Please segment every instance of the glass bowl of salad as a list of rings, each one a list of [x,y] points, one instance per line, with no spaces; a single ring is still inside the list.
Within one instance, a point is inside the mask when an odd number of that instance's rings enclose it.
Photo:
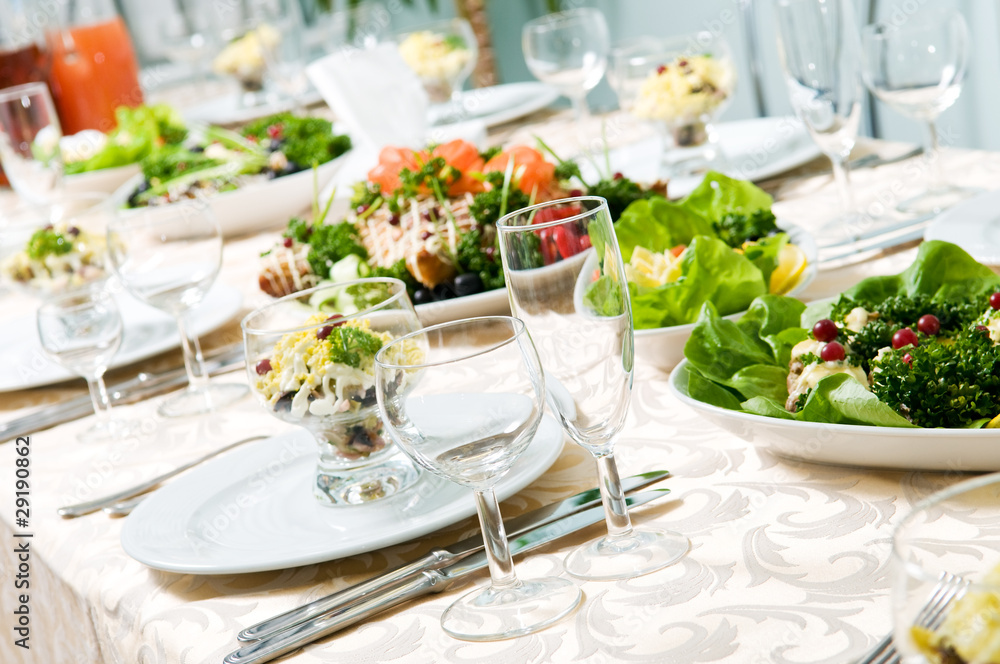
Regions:
[[[420,473],[393,444],[379,416],[374,388],[374,358],[382,346],[421,327],[402,281],[386,278],[371,278],[312,288],[274,301],[249,314],[242,322],[250,386],[263,407],[278,419],[307,428],[316,440],[319,454],[312,490],[319,503],[336,506],[362,504],[395,495],[415,483]],[[413,342],[395,347],[407,356],[399,361],[412,362],[426,351]]]
[[[664,135],[663,168],[669,176],[686,175],[722,165],[723,156],[718,148],[712,125],[730,103],[737,81],[736,71],[728,44],[722,36],[708,31],[661,40],[646,38],[613,52],[609,77],[618,96],[621,107],[637,118],[654,124]]]
[[[478,49],[475,35],[468,21],[460,17],[435,23],[398,36],[400,56],[419,78],[425,89],[431,102],[437,104],[460,101],[462,86],[475,67],[478,56]]]
[[[4,214],[0,222],[0,280],[15,289],[34,297],[43,298],[59,295],[104,281],[111,275],[106,266],[106,248],[105,233],[107,223],[114,213],[108,195],[96,193],[64,194],[52,203],[44,206],[25,206]]]
[[[961,482],[935,493],[916,504],[911,512],[896,527],[892,538],[894,641],[908,664],[968,664],[1000,661],[1000,543],[997,537],[1000,520],[1000,472]]]

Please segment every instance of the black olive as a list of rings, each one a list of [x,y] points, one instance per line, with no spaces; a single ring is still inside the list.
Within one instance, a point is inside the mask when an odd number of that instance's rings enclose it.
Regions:
[[[459,296],[466,296],[482,292],[485,288],[480,276],[476,273],[471,272],[463,274],[457,276],[454,283],[454,291]]]
[[[200,153],[204,152],[205,147],[198,145],[197,145],[190,148],[189,151],[193,153]]]
[[[280,149],[284,145],[284,141],[282,140],[271,139],[269,146],[272,151],[276,151]]]
[[[420,288],[415,291],[413,295],[413,304],[418,305],[425,304],[433,302],[435,298],[431,290],[424,288]]]
[[[274,406],[274,410],[277,412],[290,412],[292,405],[292,401],[295,395],[295,392],[285,392],[277,401]]]
[[[457,296],[453,285],[447,282],[440,283],[433,290],[434,297],[438,300],[446,300],[451,299]]]

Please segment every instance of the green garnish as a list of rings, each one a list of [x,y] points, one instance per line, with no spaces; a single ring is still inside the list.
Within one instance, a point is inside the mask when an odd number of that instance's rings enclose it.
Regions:
[[[505,280],[501,263],[488,254],[483,244],[483,236],[481,230],[473,229],[462,235],[457,246],[457,252],[458,262],[462,273],[473,272],[478,274],[486,291],[505,287]]]
[[[64,255],[71,252],[73,248],[73,243],[63,235],[50,228],[37,230],[31,237],[27,245],[26,252],[29,258],[33,260],[41,260],[50,255]]]
[[[359,328],[346,325],[341,325],[332,329],[326,340],[330,345],[330,358],[332,362],[343,364],[359,369],[363,360],[373,360],[375,355],[384,344],[381,339]]]
[[[444,37],[443,42],[450,50],[463,50],[467,48],[464,40],[459,35],[449,34]]]
[[[345,135],[334,135],[331,121],[315,117],[298,117],[290,113],[282,113],[254,121],[245,126],[241,131],[244,137],[254,137],[260,144],[272,140],[272,133],[282,141],[281,150],[290,161],[305,167],[309,167],[325,163],[347,152],[351,147],[351,139]]]
[[[740,248],[747,242],[755,241],[767,236],[778,232],[775,215],[768,209],[759,209],[749,214],[733,213],[727,214],[717,221],[713,221],[712,226],[720,238],[733,248]]]

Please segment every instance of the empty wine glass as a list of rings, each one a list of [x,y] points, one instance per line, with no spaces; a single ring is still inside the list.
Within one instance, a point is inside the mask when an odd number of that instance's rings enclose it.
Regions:
[[[864,81],[876,97],[904,115],[926,123],[930,137],[924,159],[927,169],[927,188],[923,193],[899,203],[896,208],[901,212],[920,214],[938,212],[980,191],[976,189],[955,186],[946,182],[941,168],[936,120],[942,112],[954,104],[960,94],[966,73],[969,56],[969,31],[965,20],[959,12],[938,10],[911,17],[903,24],[877,23],[863,28],[862,41],[864,53]]]
[[[605,72],[610,45],[608,26],[602,12],[591,8],[582,8],[547,15],[528,22],[522,27],[522,49],[528,68],[536,78],[557,88],[571,100],[577,121],[589,115],[586,94],[599,83]]]
[[[138,299],[175,317],[181,337],[183,356],[189,384],[186,390],[164,401],[158,409],[161,415],[168,417],[184,416],[216,410],[244,396],[249,390],[244,384],[210,384],[197,338],[187,328],[184,315],[199,304],[214,283],[221,265],[222,241],[219,226],[209,207],[200,201],[183,201],[164,206],[150,207],[121,213],[108,227],[107,249],[112,267],[124,287]]]
[[[837,238],[858,235],[860,216],[857,211],[848,171],[847,160],[855,144],[861,115],[862,92],[859,36],[851,0],[779,0],[776,5],[779,53],[793,108],[822,152],[830,159],[840,198],[841,215],[824,226],[821,234]]]
[[[519,581],[513,566],[494,488],[529,445],[542,416],[544,380],[535,349],[523,322],[509,317],[484,317],[442,324],[405,336],[383,347],[376,357],[376,393],[380,410],[391,434],[409,456],[430,472],[474,490],[492,582],[488,588],[474,590],[453,603],[440,618],[445,631],[457,638],[476,641],[496,640],[536,632],[569,614],[581,601],[581,591],[567,579],[548,577]]]
[[[208,14],[195,4],[186,2],[179,2],[176,6],[176,11],[164,18],[160,26],[160,34],[162,41],[164,55],[172,62],[186,65],[190,67],[197,86],[202,89],[205,83],[210,55],[218,49],[218,45],[214,30],[207,22]]]
[[[122,439],[134,434],[140,429],[137,422],[111,418],[111,407],[103,376],[111,360],[119,348],[122,340],[123,326],[118,307],[110,294],[98,287],[91,287],[48,299],[37,309],[36,320],[38,333],[42,348],[48,356],[65,368],[85,378],[87,382],[97,422],[77,435],[82,442],[103,442]]]
[[[61,191],[63,183],[63,165],[59,145],[62,134],[61,128],[48,87],[43,83],[29,83],[0,90],[0,162],[14,190],[22,197],[31,203],[44,204],[51,202]]]
[[[899,522],[893,533],[891,562],[892,582],[893,641],[906,664],[943,664],[959,662],[1000,662],[1000,541],[997,537],[1000,520],[1000,474],[995,473],[957,483],[922,500]]]
[[[501,254],[512,312],[525,322],[536,344],[545,372],[548,404],[572,440],[589,451],[597,461],[599,482],[606,511],[608,535],[569,554],[565,564],[570,574],[587,579],[624,579],[652,572],[679,560],[689,549],[689,539],[674,532],[632,527],[612,450],[625,421],[631,397],[634,351],[632,315],[624,267],[605,198],[579,197],[530,206],[503,217],[497,224]]]

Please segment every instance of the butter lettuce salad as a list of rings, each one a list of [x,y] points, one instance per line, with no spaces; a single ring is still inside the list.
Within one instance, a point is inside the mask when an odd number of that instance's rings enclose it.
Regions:
[[[746,310],[755,298],[771,293],[786,293],[798,283],[808,265],[805,255],[777,226],[771,207],[772,197],[751,182],[736,180],[716,172],[708,172],[701,184],[686,197],[676,202],[659,197],[635,201],[627,207],[615,225],[616,234],[626,265],[635,329],[648,329],[695,323],[704,303],[711,303],[718,314],[724,316]]]
[[[693,399],[719,407],[766,417],[812,422],[893,427],[972,428],[1000,426],[1000,278],[952,243],[931,241],[923,243],[913,264],[899,275],[867,278],[835,299],[807,306],[792,298],[766,294],[756,298],[740,321],[726,321],[712,303],[706,303],[684,351],[689,364],[687,392]]]

